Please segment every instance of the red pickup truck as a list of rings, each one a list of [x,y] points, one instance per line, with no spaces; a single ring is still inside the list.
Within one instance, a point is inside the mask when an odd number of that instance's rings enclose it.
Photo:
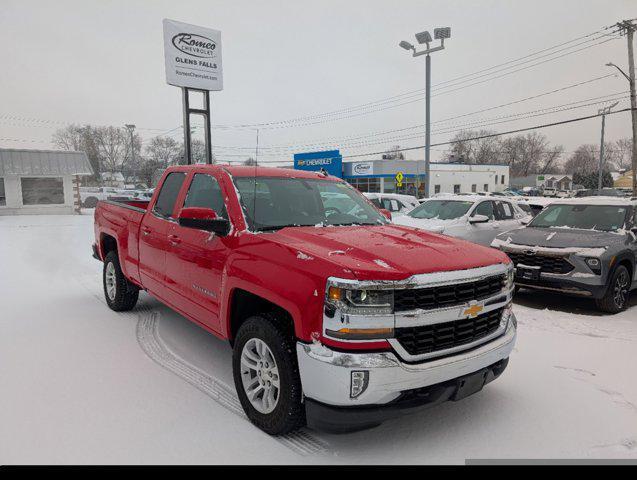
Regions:
[[[446,400],[458,400],[476,392],[503,372],[516,338],[516,320],[511,310],[513,265],[504,253],[457,239],[391,224],[380,211],[345,181],[319,173],[276,168],[193,165],[167,168],[150,201],[100,201],[96,207],[94,256],[103,262],[104,293],[109,307],[117,311],[133,309],[142,289],[213,334],[229,341],[233,349],[234,380],[240,401],[249,419],[269,434],[283,434],[305,424],[312,428],[338,432],[374,427],[387,418]]]

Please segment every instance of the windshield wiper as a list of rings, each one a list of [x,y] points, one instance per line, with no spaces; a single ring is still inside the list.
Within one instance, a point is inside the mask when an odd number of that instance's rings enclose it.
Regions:
[[[314,226],[314,224],[309,224],[305,225],[299,224],[286,224],[282,225],[270,225],[261,227],[256,230],[261,231],[270,231],[277,230],[290,227],[303,227]]]

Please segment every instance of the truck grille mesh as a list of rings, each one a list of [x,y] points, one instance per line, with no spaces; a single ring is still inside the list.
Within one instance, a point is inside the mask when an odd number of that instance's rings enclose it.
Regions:
[[[466,304],[469,300],[480,300],[494,295],[500,292],[503,288],[505,284],[505,275],[496,275],[477,281],[436,287],[395,290],[394,297],[394,312],[402,312],[420,309],[425,310]]]
[[[518,253],[506,252],[516,266],[519,262],[523,265],[539,267],[541,272],[560,274],[564,274],[573,270],[574,266],[562,257],[554,257],[539,255],[531,255],[524,253]]]
[[[447,349],[470,343],[493,333],[498,329],[503,309],[499,308],[476,317],[430,325],[402,328],[395,329],[395,337],[405,350],[411,355],[419,355]]]

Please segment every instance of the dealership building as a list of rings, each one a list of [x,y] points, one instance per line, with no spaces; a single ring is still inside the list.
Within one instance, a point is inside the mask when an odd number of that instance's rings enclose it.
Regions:
[[[314,152],[294,155],[294,168],[305,170],[323,170],[330,174],[344,179],[362,192],[397,193],[424,196],[425,168],[424,160],[379,159],[344,162],[339,152],[336,150],[327,152]],[[479,165],[459,163],[430,163],[430,193],[457,193],[500,192],[509,187],[509,167],[505,165]]]
[[[93,171],[85,152],[14,149],[0,149],[0,215],[31,214],[70,214],[74,212],[75,203],[73,181],[83,175],[91,175]]]

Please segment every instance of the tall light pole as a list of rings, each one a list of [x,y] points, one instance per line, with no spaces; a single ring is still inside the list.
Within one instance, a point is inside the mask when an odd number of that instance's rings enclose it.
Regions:
[[[135,170],[135,175],[136,177],[138,173],[136,169],[135,162],[134,140],[134,131],[136,127],[134,124],[126,124],[125,127],[128,131],[130,135],[131,151],[131,168]]]
[[[605,125],[605,116],[610,113],[611,109],[620,102],[615,102],[614,104],[603,108],[598,110],[598,114],[602,115],[601,133],[600,154],[599,160],[598,179],[598,190],[601,194],[602,186],[603,169],[604,159],[604,147]]]
[[[633,41],[634,33],[637,27],[633,20],[624,20],[616,24],[620,31],[627,36],[628,58],[628,75],[616,65],[612,63],[607,63],[607,66],[613,66],[619,70],[628,81],[630,86],[631,115],[632,123],[632,195],[637,197],[637,101],[635,85],[635,69],[634,62]]]
[[[425,31],[415,34],[415,36],[419,44],[426,44],[425,50],[419,51],[411,44],[405,41],[400,41],[399,46],[404,49],[413,51],[412,56],[415,57],[426,55],[425,69],[426,83],[425,132],[425,198],[429,198],[430,194],[430,112],[431,68],[431,62],[430,53],[444,49],[444,40],[450,37],[451,31],[450,27],[434,28],[434,37],[440,40],[440,45],[430,49],[430,44],[432,38],[429,32]]]

